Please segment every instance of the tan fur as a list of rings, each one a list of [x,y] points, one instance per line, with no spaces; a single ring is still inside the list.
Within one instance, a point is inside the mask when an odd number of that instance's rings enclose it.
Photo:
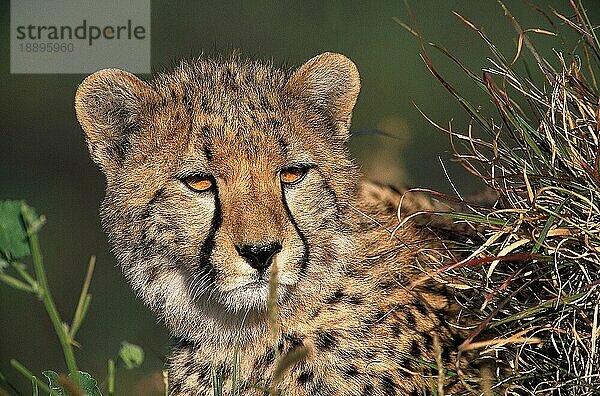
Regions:
[[[135,290],[169,327],[175,339],[169,366],[171,394],[211,395],[213,371],[224,375],[226,394],[230,388],[233,354],[239,336],[238,384],[242,395],[262,394],[254,385],[281,390],[284,395],[412,395],[430,387],[432,370],[417,361],[435,362],[433,339],[439,337],[446,363],[452,363],[460,337],[448,321],[454,318],[453,309],[443,289],[433,284],[414,289],[407,287],[417,273],[413,266],[418,251],[429,247],[425,232],[407,226],[390,235],[398,223],[396,212],[401,193],[379,185],[358,183],[358,173],[347,153],[350,119],[361,86],[356,66],[343,55],[327,53],[315,57],[293,72],[256,61],[198,59],[146,83],[125,72],[112,69],[96,72],[82,83],[76,94],[76,113],[86,134],[92,157],[107,175],[107,193],[102,208],[102,219],[121,267]],[[261,273],[238,253],[240,246],[274,241],[282,245],[265,273]],[[291,366],[280,380],[274,381],[276,349],[282,356],[305,349],[307,357]],[[277,310],[275,344],[268,318],[269,277],[273,270],[277,273]],[[191,191],[182,180],[193,174],[208,175],[215,181],[213,190],[202,192]],[[278,173],[290,166],[307,167],[306,177],[293,186],[281,184]]]

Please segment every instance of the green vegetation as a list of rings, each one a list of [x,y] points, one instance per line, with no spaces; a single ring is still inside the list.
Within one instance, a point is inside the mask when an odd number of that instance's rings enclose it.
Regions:
[[[582,3],[571,0],[571,15],[564,15],[551,8],[547,15],[544,10],[535,9],[546,17],[549,28],[524,28],[503,3],[499,2],[509,22],[516,31],[516,51],[506,56],[475,23],[455,12],[456,18],[480,38],[490,51],[489,66],[480,73],[469,68],[470,59],[459,59],[443,46],[425,41],[413,18],[412,27],[399,22],[418,39],[426,66],[433,75],[473,118],[462,130],[453,125],[443,126],[428,118],[435,127],[448,134],[455,159],[467,170],[481,180],[493,205],[470,202],[459,195],[452,200],[462,203],[462,209],[436,212],[462,226],[446,243],[447,251],[424,252],[421,262],[425,274],[451,286],[463,308],[462,316],[474,323],[470,336],[460,347],[461,352],[476,350],[499,366],[493,389],[507,389],[510,394],[598,394],[600,390],[600,277],[600,92],[598,82],[600,67],[600,43]],[[485,95],[488,103],[477,104],[460,93],[463,88],[445,79],[431,60],[430,51],[439,51],[462,70]],[[533,42],[535,35],[551,36],[555,45],[554,53],[541,53]],[[451,199],[435,192],[436,200]],[[493,108],[489,113],[485,111],[491,101]]]
[[[448,135],[456,160],[483,182],[494,204],[454,197],[432,192],[435,199],[448,202],[450,208],[459,200],[463,209],[434,213],[462,226],[449,241],[442,236],[446,250],[424,251],[420,261],[426,278],[434,278],[452,288],[463,309],[462,316],[473,323],[470,337],[459,347],[463,353],[474,350],[498,364],[498,380],[464,378],[465,392],[480,381],[485,394],[500,393],[499,389],[507,389],[509,394],[566,394],[589,395],[600,393],[600,84],[600,43],[582,3],[571,0],[571,15],[538,9],[549,25],[543,28],[524,27],[501,2],[505,15],[515,30],[515,51],[506,55],[476,24],[456,12],[458,20],[481,39],[490,52],[489,65],[481,73],[469,67],[470,60],[460,59],[445,47],[425,40],[414,19],[410,26],[400,22],[420,43],[426,67],[473,119],[462,131],[451,123],[446,127],[428,118],[434,126]],[[79,370],[76,358],[76,336],[85,319],[91,301],[90,286],[95,260],[91,258],[73,318],[68,325],[58,313],[47,279],[37,235],[45,221],[21,201],[0,201],[0,282],[43,301],[65,356],[65,367],[34,374],[18,360],[11,360],[12,367],[31,381],[33,394],[115,394],[116,366],[134,369],[145,360],[140,347],[124,342],[117,357],[107,361],[106,379],[99,383],[92,375]],[[484,94],[485,100],[479,103],[462,93],[465,87],[447,80],[429,56],[436,50],[445,56]],[[436,362],[420,362],[439,372],[434,393],[443,395],[444,378],[465,375],[453,367],[441,370],[441,359]],[[278,356],[277,378],[293,363],[304,358],[305,349],[294,355]],[[538,50],[534,43],[537,35],[555,40],[555,53]],[[0,393],[20,394],[5,373],[0,373]],[[236,384],[238,353],[233,355],[234,368],[231,395],[240,394]],[[222,394],[224,385],[220,373],[213,373],[216,396]],[[277,306],[271,300],[272,315]]]
[[[32,382],[32,395],[38,395],[40,391],[53,396],[79,395],[86,396],[102,396],[101,388],[108,395],[115,395],[115,371],[118,362],[127,370],[138,368],[144,362],[144,351],[139,346],[123,341],[116,360],[108,359],[106,378],[100,386],[91,374],[79,370],[75,359],[74,346],[78,345],[75,338],[78,330],[83,323],[91,301],[89,289],[95,264],[95,257],[91,257],[75,313],[70,325],[62,320],[53,300],[47,280],[38,238],[38,234],[46,219],[36,214],[35,210],[22,201],[0,201],[0,281],[8,286],[36,296],[42,300],[51,319],[62,348],[68,374],[60,374],[52,370],[46,370],[41,373],[46,380],[32,372],[15,358],[11,360],[12,367]],[[275,381],[279,380],[287,368],[306,357],[308,351],[304,348],[298,348],[291,353],[277,357],[277,364],[275,372]],[[230,394],[234,396],[240,393],[239,385],[236,380],[238,367],[238,347],[233,356],[233,374]],[[20,395],[22,393],[0,372],[0,396],[3,392]],[[214,396],[222,396],[224,387],[224,380],[221,373],[213,372]],[[27,265],[21,261],[30,257],[35,275],[31,275]],[[276,316],[274,299],[270,299],[269,305]],[[165,378],[164,394],[168,396],[168,384]],[[276,290],[275,277],[271,277],[271,286]],[[272,390],[259,388],[268,393],[275,395]]]
[[[70,325],[63,321],[55,305],[47,279],[40,246],[37,236],[46,219],[42,216],[38,216],[35,210],[22,201],[0,201],[0,281],[6,285],[37,297],[42,301],[51,320],[63,351],[68,374],[59,374],[51,369],[41,372],[47,381],[42,380],[40,376],[33,373],[15,358],[11,360],[12,367],[30,380],[32,384],[32,395],[38,395],[40,390],[52,396],[74,395],[97,396],[101,395],[98,383],[90,374],[79,370],[76,361],[74,347],[78,345],[76,341],[77,331],[83,323],[91,301],[89,290],[96,259],[91,257],[74,316]],[[122,363],[126,369],[135,369],[143,363],[145,353],[139,346],[123,341],[118,354],[118,362]],[[111,359],[108,363],[108,370],[105,385],[108,395],[113,395],[115,387],[115,361]],[[21,394],[5,375],[0,372],[0,391]],[[32,263],[33,273],[23,261],[29,257]]]

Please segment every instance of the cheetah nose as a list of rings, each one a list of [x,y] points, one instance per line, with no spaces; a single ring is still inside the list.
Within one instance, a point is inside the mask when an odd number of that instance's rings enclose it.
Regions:
[[[236,247],[238,254],[246,260],[251,267],[259,271],[263,271],[270,266],[273,258],[282,249],[282,245],[278,242],[270,242],[263,244],[247,244]]]

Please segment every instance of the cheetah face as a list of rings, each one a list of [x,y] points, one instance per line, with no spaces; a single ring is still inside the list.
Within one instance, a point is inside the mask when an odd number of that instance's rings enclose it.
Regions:
[[[325,53],[314,58],[292,73],[257,62],[243,62],[233,59],[222,63],[206,60],[182,65],[172,73],[161,75],[151,82],[144,82],[129,73],[114,69],[102,70],[90,76],[81,84],[76,97],[77,116],[86,134],[92,158],[99,164],[107,179],[107,194],[102,207],[102,219],[124,273],[141,296],[168,323],[175,334],[188,336],[211,321],[218,322],[249,311],[265,311],[270,293],[269,279],[276,279],[276,299],[283,307],[301,293],[309,295],[320,287],[322,280],[336,275],[346,253],[351,248],[343,218],[356,185],[354,167],[348,157],[346,149],[351,113],[359,91],[359,78],[355,65],[342,55]]]

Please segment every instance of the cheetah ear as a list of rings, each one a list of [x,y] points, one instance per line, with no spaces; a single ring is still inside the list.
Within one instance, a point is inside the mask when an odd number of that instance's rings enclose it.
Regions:
[[[80,85],[75,96],[75,109],[78,120],[84,130],[92,159],[99,164],[104,173],[108,175],[114,172],[122,163],[126,155],[130,138],[139,128],[142,110],[156,94],[150,86],[132,74],[118,69],[105,69],[94,73],[86,78]]]
[[[350,59],[340,54],[327,52],[314,57],[304,64],[294,72],[288,83],[288,88],[297,95],[303,96],[323,110],[330,116],[341,131],[348,135],[352,113],[360,90],[360,78],[357,67]]]

